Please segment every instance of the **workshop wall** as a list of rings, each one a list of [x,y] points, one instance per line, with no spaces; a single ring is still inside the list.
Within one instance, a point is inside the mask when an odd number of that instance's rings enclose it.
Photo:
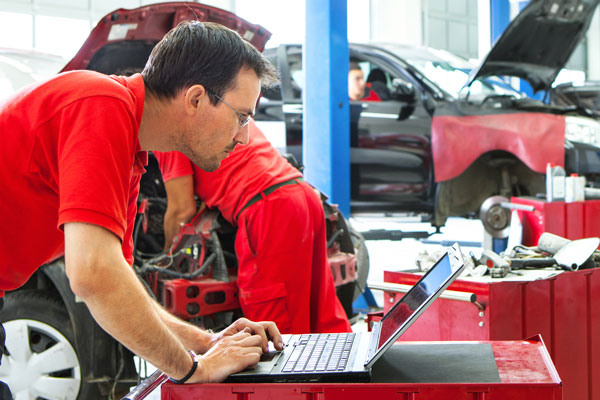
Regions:
[[[69,58],[73,56],[83,43],[91,30],[103,16],[109,12],[119,8],[135,8],[145,5],[160,2],[175,1],[173,0],[0,0],[0,47],[27,49],[56,54]],[[236,0],[206,0],[201,3],[229,10],[235,9]]]
[[[489,48],[489,0],[428,0],[414,1],[382,0],[348,0],[348,39],[353,42],[384,41],[428,46],[448,50],[468,58],[475,59],[483,57]],[[157,0],[0,0],[0,47],[23,48],[58,54],[68,58],[75,53],[100,18],[108,12],[117,8],[133,8],[157,2]],[[302,42],[304,38],[304,18],[298,18],[303,12],[304,0],[206,0],[200,2],[238,13],[242,17],[265,26],[274,33],[270,46],[286,42]],[[600,43],[600,11],[596,9],[596,14],[587,35],[567,65],[567,69],[585,71],[587,79],[600,79],[600,53],[596,51]]]

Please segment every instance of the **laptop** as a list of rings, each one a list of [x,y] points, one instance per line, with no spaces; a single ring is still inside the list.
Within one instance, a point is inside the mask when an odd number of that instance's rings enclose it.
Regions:
[[[279,352],[271,352],[264,354],[260,361],[254,368],[245,370],[230,376],[226,382],[343,382],[370,381],[371,371],[373,365],[432,303],[463,271],[465,265],[459,245],[455,243],[389,311],[382,319],[374,324],[371,332],[323,334],[284,335],[285,348]]]

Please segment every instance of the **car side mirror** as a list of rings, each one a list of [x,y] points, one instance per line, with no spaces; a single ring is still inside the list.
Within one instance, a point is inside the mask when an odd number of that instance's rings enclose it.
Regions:
[[[415,90],[412,84],[397,78],[392,79],[392,98],[396,100],[405,102],[409,103],[414,102],[415,98]]]

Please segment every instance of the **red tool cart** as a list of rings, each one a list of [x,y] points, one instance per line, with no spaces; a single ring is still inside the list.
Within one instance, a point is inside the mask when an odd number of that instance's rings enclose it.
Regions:
[[[420,400],[461,399],[562,400],[560,379],[550,359],[544,344],[539,336],[523,341],[474,342],[414,342],[397,344],[390,350],[398,352],[395,359],[381,359],[375,364],[372,381],[368,383],[336,383],[212,384],[177,385],[167,382],[161,387],[161,398],[171,400],[186,400],[194,398],[229,400],[264,400],[268,399],[287,400],[362,400],[370,398]],[[473,356],[468,350],[470,346],[482,350],[489,349],[491,366],[496,377],[495,381],[479,382],[471,374],[480,374],[478,370],[485,367],[481,361],[482,357]],[[421,370],[411,365],[416,359],[410,361],[401,356],[405,350],[409,353],[415,346],[419,347],[419,353],[428,349],[432,357],[420,357]],[[415,371],[414,375],[390,372],[397,366],[394,360],[400,362],[403,358],[406,369]],[[452,365],[444,358],[456,348],[455,356],[462,352],[461,361]]]
[[[594,306],[600,303],[600,270],[588,269],[573,272],[547,271],[523,271],[523,276],[502,279],[482,278],[462,278],[455,281],[448,289],[465,293],[477,298],[476,302],[461,301],[441,297],[406,331],[400,340],[517,340],[541,334],[548,347],[548,351],[562,379],[565,399],[600,400],[600,307]],[[419,274],[385,271],[384,276],[385,283],[412,285],[418,280]],[[384,297],[386,312],[403,294],[386,291]]]
[[[533,211],[517,210],[520,219],[523,227],[523,244],[527,246],[537,246],[540,235],[545,232],[552,233],[573,240],[589,237],[600,237],[600,200],[589,200],[569,203],[561,202],[547,202],[543,200],[531,197],[512,197],[511,203],[534,207]]]

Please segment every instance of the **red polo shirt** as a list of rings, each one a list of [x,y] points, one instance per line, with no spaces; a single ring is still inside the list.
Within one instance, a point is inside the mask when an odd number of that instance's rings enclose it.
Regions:
[[[140,178],[147,161],[147,153],[141,151],[138,136],[144,102],[144,86],[142,77],[138,74],[129,78],[104,75],[89,71],[74,71],[61,74],[50,80],[26,88],[0,106],[0,182],[2,192],[0,196],[0,252],[2,259],[0,266],[0,296],[7,290],[13,290],[23,285],[38,267],[62,255],[64,251],[64,235],[61,227],[68,222],[84,222],[106,227],[121,239],[124,257],[132,264],[133,258],[132,234]]]
[[[225,219],[231,223],[237,224],[236,216],[250,199],[258,193],[275,184],[299,177],[303,175],[280,155],[252,120],[249,124],[249,143],[245,145],[239,145],[221,163],[220,167],[212,172],[206,172],[195,165],[183,154],[179,152],[154,152],[160,166],[165,182],[172,179],[193,174],[195,194],[209,207],[219,209]]]

